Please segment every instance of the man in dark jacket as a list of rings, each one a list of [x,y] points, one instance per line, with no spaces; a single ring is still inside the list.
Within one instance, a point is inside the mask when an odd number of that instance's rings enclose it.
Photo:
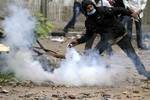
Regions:
[[[97,6],[96,7],[106,6],[107,7],[112,7],[109,2],[111,1],[107,0],[91,0],[93,2],[95,2],[93,3]],[[85,50],[91,49],[95,39],[97,36],[97,34],[94,34],[91,39],[88,40],[85,45]],[[107,55],[112,56],[113,54],[113,50],[110,46],[108,49],[107,47],[106,53]]]
[[[118,8],[112,7],[114,8],[103,7],[99,7],[97,8],[93,3],[93,2],[88,1],[82,3],[83,8],[87,17],[86,18],[85,24],[86,30],[86,34],[85,34],[80,38],[73,41],[69,44],[69,47],[73,47],[79,44],[83,43],[87,41],[92,37],[94,33],[98,33],[101,35],[101,39],[96,46],[95,49],[99,51],[100,54],[109,47],[113,44],[117,44],[127,55],[132,60],[135,65],[138,72],[138,73],[143,75],[149,79],[150,79],[150,72],[146,71],[144,66],[140,59],[136,53],[129,39],[125,33],[125,29],[123,25],[117,18],[116,15],[121,14],[135,17],[137,14],[133,12],[133,13],[130,11],[123,8]]]

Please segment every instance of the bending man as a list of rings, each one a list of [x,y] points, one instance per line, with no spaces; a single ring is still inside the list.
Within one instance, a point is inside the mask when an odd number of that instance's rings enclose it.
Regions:
[[[123,50],[132,61],[134,64],[139,74],[143,75],[149,79],[150,79],[150,72],[146,71],[144,66],[140,59],[136,53],[128,37],[125,33],[125,29],[123,25],[116,17],[116,15],[121,14],[135,17],[136,15],[137,17],[137,13],[133,12],[133,13],[130,11],[123,8],[118,8],[112,7],[114,8],[104,7],[99,7],[97,8],[91,1],[87,1],[82,3],[83,8],[87,16],[86,19],[85,24],[86,30],[86,34],[85,34],[80,38],[73,41],[69,44],[69,47],[73,47],[79,44],[83,43],[87,41],[92,37],[94,33],[97,33],[101,35],[101,39],[96,46],[95,49],[99,51],[100,54],[109,47],[115,43],[116,44]]]

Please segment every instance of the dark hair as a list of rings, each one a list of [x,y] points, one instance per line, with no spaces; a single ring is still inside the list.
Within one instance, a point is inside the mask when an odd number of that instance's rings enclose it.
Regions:
[[[82,3],[82,8],[86,16],[87,12],[86,10],[88,5],[93,5],[94,7],[95,8],[96,8],[95,4],[90,0],[83,0]]]

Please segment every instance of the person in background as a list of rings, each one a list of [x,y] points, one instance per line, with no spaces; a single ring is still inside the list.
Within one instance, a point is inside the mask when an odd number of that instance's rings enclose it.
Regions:
[[[96,7],[94,3],[90,1],[87,1],[82,3],[83,9],[84,10],[87,17],[86,18],[85,24],[86,28],[86,34],[84,34],[81,38],[73,40],[68,46],[71,47],[78,45],[87,41],[96,33],[100,34],[101,38],[101,39],[97,44],[95,48],[95,49],[99,51],[100,54],[102,54],[104,50],[105,50],[109,47],[114,44],[117,44],[127,55],[132,61],[134,64],[139,74],[143,75],[149,79],[150,79],[150,72],[146,70],[143,64],[138,56],[135,51],[131,43],[131,41],[129,41],[129,38],[126,33],[123,25],[116,17],[116,15],[122,14],[134,17],[136,17],[138,13],[134,12],[131,12],[131,11],[124,8],[114,7],[111,8],[107,7]]]
[[[74,28],[77,18],[81,13],[84,13],[82,9],[82,5],[81,4],[82,0],[74,0],[73,11],[73,15],[71,19],[66,25],[63,30],[64,32],[64,36],[65,36],[67,32],[68,34],[68,30],[71,28]]]
[[[132,25],[134,21],[135,24],[136,31],[137,41],[137,47],[140,49],[146,50],[147,49],[143,42],[143,38],[142,27],[142,22],[143,12],[146,6],[147,2],[147,0],[123,0],[126,8],[131,10],[137,12],[138,14],[136,18],[130,17],[128,18],[127,23],[127,28],[128,38],[129,36],[131,42],[132,37]]]

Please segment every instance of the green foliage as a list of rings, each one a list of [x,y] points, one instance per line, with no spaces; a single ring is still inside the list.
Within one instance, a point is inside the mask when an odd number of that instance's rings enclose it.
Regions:
[[[9,82],[14,80],[14,74],[12,73],[1,73],[0,71],[0,85],[4,85],[8,83]]]
[[[47,37],[50,31],[51,32],[53,28],[52,22],[51,24],[47,19],[48,18],[46,18],[40,13],[39,12],[36,16],[37,20],[35,32],[36,32],[38,37]]]

